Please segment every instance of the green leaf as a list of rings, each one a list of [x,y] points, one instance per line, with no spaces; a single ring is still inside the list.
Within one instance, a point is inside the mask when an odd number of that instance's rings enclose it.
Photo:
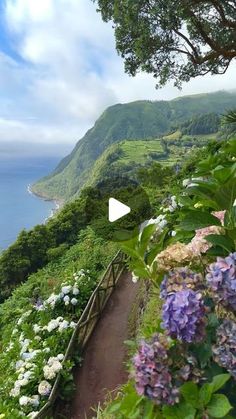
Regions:
[[[224,386],[226,383],[230,378],[231,377],[230,374],[220,374],[216,376],[212,379],[213,390],[214,393]]]
[[[156,226],[155,224],[151,224],[144,228],[142,233],[141,236],[139,246],[139,252],[140,256],[144,256],[145,253],[147,249],[148,244],[152,236],[156,230]]]
[[[213,387],[212,383],[205,383],[201,388],[199,392],[199,402],[202,407],[205,407],[210,402],[213,392]]]
[[[199,392],[198,388],[196,384],[192,382],[188,382],[181,386],[180,391],[185,401],[195,408],[197,408],[199,404]]]
[[[221,226],[220,220],[218,218],[207,212],[199,211],[189,211],[189,213],[188,213],[180,224],[180,228],[187,231],[191,231],[199,229],[213,225]]]
[[[172,406],[166,406],[168,405],[163,406],[163,414],[165,419],[194,419],[195,417],[196,411],[190,404],[185,402],[181,402],[180,404]]]
[[[225,395],[221,394],[214,394],[212,397],[211,401],[208,406],[207,409],[207,411],[211,417],[216,418],[223,418],[232,408],[227,397]]]
[[[227,236],[223,235],[213,234],[211,234],[206,236],[205,235],[204,239],[216,246],[222,247],[224,249],[229,253],[234,250],[234,243],[232,239]]]
[[[121,247],[124,252],[131,257],[136,259],[140,259],[140,256],[138,252],[134,249],[125,245],[122,245]]]
[[[219,181],[221,183],[225,183],[235,171],[236,169],[236,164],[234,164],[230,167],[228,167],[218,166],[214,169],[212,173],[215,179]]]

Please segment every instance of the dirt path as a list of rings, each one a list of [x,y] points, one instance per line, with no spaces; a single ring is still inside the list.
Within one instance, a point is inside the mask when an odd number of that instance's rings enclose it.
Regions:
[[[138,285],[132,283],[130,274],[127,273],[122,275],[118,283],[103,312],[102,316],[97,325],[89,341],[85,352],[82,366],[75,375],[76,392],[73,404],[71,419],[79,419],[90,418],[94,415],[90,407],[96,407],[100,401],[101,404],[106,397],[107,391],[116,389],[117,386],[127,381],[127,373],[124,364],[126,349],[123,343],[128,337],[128,320],[133,301],[134,301],[138,290]]]

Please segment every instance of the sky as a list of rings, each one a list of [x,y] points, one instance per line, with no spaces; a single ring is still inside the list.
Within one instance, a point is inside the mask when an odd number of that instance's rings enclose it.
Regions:
[[[0,0],[0,143],[18,142],[51,144],[59,147],[64,144],[69,149],[81,138],[105,109],[110,105],[142,99],[155,100],[167,100],[181,95],[235,88],[235,63],[224,76],[207,76],[195,79],[184,85],[181,92],[170,84],[160,90],[155,89],[156,80],[150,75],[140,74],[133,78],[124,73],[123,61],[117,54],[112,26],[102,21],[100,14],[96,12],[96,5],[89,0]]]

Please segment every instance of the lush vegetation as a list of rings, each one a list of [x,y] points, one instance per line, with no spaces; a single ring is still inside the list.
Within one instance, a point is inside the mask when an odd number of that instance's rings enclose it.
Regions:
[[[148,2],[144,1],[130,2],[126,0],[93,0],[98,6],[104,20],[112,22],[115,28],[115,33],[117,50],[125,60],[125,69],[132,77],[140,70],[154,75],[158,80],[158,86],[163,86],[170,80],[174,80],[175,85],[179,87],[182,83],[190,80],[191,78],[209,73],[214,74],[221,74],[226,72],[231,62],[236,56],[236,43],[235,39],[236,17],[235,0],[191,0],[185,1],[172,0]]]
[[[235,388],[235,334],[236,326],[235,309],[236,293],[235,289],[236,261],[235,245],[236,241],[236,138],[227,142],[210,144],[200,159],[200,154],[185,166],[178,175],[178,179],[168,192],[175,194],[164,200],[156,219],[152,219],[139,237],[126,243],[123,247],[131,259],[130,268],[133,272],[133,281],[142,280],[151,282],[151,294],[137,342],[129,342],[133,354],[130,366],[131,379],[121,390],[114,402],[110,403],[106,409],[98,413],[99,418],[114,419],[126,419],[138,417],[153,419],[167,419],[234,418],[236,413]]]
[[[97,121],[95,124],[77,144],[72,153],[63,160],[51,175],[38,182],[34,185],[33,190],[43,196],[54,198],[69,199],[78,195],[84,185],[91,180],[91,171],[95,162],[110,145],[125,140],[156,139],[168,134],[174,129],[177,130],[185,122],[198,115],[204,114],[208,114],[209,123],[205,122],[205,127],[204,134],[208,134],[212,133],[216,125],[209,113],[221,114],[236,106],[236,93],[218,92],[216,93],[206,94],[182,97],[169,101],[141,101],[125,104],[118,104],[107,109]]]
[[[118,249],[116,245],[96,237],[95,233],[89,228],[79,236],[78,243],[65,252],[63,257],[54,262],[30,277],[26,283],[16,289],[11,297],[0,306],[0,346],[1,350],[0,359],[0,414],[7,418],[33,417],[46,402],[59,371],[63,373],[62,397],[66,398],[73,388],[71,369],[74,361],[63,363],[63,361],[68,343],[78,320],[86,304],[102,273]]]

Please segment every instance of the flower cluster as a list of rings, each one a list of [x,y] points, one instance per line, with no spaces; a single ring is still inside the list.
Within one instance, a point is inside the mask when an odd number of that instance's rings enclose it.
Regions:
[[[151,343],[143,341],[140,346],[138,352],[133,359],[134,371],[134,377],[136,385],[136,389],[139,395],[144,395],[151,399],[155,404],[167,404],[172,405],[178,402],[179,398],[179,393],[178,389],[173,382],[173,380],[169,366],[168,348],[169,344],[167,339],[164,335],[156,335]]]
[[[224,306],[230,308],[234,310],[236,309],[236,252],[232,254],[225,258],[218,257],[216,262],[210,265],[206,277],[207,282],[211,290],[216,301],[220,303]]]
[[[196,342],[201,341],[205,334],[205,317],[206,311],[201,293],[188,289],[184,289],[167,297],[162,309],[163,327],[167,330],[171,337],[179,339],[181,341],[190,343],[195,341]]]
[[[16,321],[16,325],[12,331],[11,339],[5,349],[6,357],[11,357],[14,361],[12,370],[7,383],[8,393],[11,403],[21,412],[24,417],[34,418],[37,414],[51,393],[53,385],[57,375],[65,366],[63,353],[57,354],[63,348],[65,351],[71,335],[71,331],[76,327],[81,311],[85,305],[93,287],[95,286],[95,282],[89,277],[88,272],[82,270],[72,276],[74,278],[61,286],[58,293],[53,293],[44,301],[40,298],[36,304],[33,304],[31,309],[22,314],[20,318]],[[71,310],[66,309],[66,305],[77,306]]]
[[[217,330],[217,339],[216,343],[213,348],[213,353],[215,361],[221,366],[224,367],[236,380],[236,323],[230,320],[224,320],[223,322]]]
[[[186,245],[179,242],[176,243],[169,246],[164,250],[158,254],[155,260],[158,264],[158,265],[161,270],[168,271],[173,268],[177,266],[182,265],[189,262],[193,260],[195,256],[192,250],[187,247]]]
[[[62,369],[62,365],[60,361],[61,360],[63,360],[64,356],[59,355],[56,357],[50,357],[46,365],[44,366],[43,371],[45,379],[51,380],[55,378],[58,372]]]
[[[186,289],[198,290],[202,288],[203,284],[203,278],[201,274],[194,272],[189,269],[185,267],[181,267],[172,270],[166,275],[165,275],[160,288],[161,292],[160,295],[162,299],[166,299],[170,295],[181,290]]]

